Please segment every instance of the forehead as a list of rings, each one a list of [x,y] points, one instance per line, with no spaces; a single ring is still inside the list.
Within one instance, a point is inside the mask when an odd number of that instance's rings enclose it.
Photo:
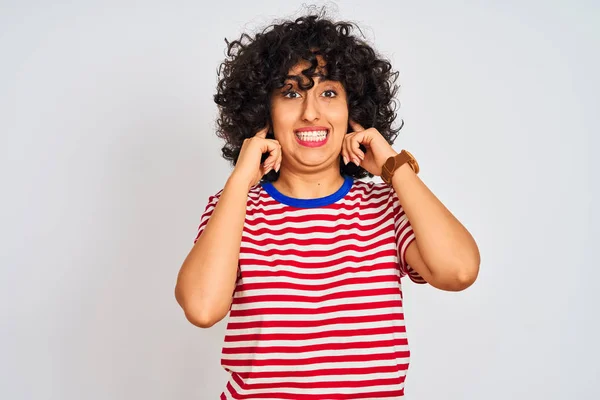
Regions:
[[[326,63],[321,56],[316,57],[318,61],[318,65],[315,71],[313,78],[316,84],[327,82],[333,84],[337,84],[341,85],[341,83],[337,81],[326,78],[327,69],[326,68]],[[297,76],[301,77],[301,82],[306,83],[309,81],[308,77],[302,74],[302,71],[309,68],[312,64],[306,60],[302,60],[288,70],[288,76]],[[297,81],[288,77],[285,81],[286,84],[291,84],[295,86],[297,85]]]
[[[303,59],[291,68],[289,69],[288,74],[291,75],[300,75],[304,69],[308,68],[313,64],[307,60]],[[317,60],[318,64],[317,68],[315,72],[318,74],[322,75],[326,73],[326,62],[321,55],[317,55]]]

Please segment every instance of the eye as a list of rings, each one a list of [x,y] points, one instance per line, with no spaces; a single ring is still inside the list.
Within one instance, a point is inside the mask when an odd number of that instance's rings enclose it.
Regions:
[[[326,93],[330,93],[333,95],[329,96],[324,96],[326,97],[332,98],[337,96],[337,92],[333,90],[327,90],[322,93],[325,95]]]
[[[288,98],[298,98],[294,96],[295,97],[290,97],[290,93],[291,94],[299,95],[300,94],[292,90],[288,91],[283,94],[283,97]]]

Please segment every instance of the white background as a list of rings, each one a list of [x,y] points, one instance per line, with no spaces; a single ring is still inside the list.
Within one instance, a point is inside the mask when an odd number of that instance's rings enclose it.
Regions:
[[[0,312],[0,399],[217,399],[228,379],[219,362],[226,320],[205,331],[188,324],[173,295],[176,274],[191,245],[208,196],[221,189],[231,169],[220,156],[221,141],[214,135],[216,70],[224,57],[225,43],[281,17],[298,17],[303,10],[300,2],[100,1],[54,2],[0,1]],[[330,1],[331,16],[358,22],[370,42],[400,71],[399,115],[406,123],[394,147],[410,149],[422,166],[421,178],[475,236],[483,256],[479,280],[465,292],[451,293],[405,282],[406,319],[413,357],[406,383],[407,400],[436,399],[599,399],[600,313],[598,243],[598,171],[600,6],[594,1],[393,1]]]

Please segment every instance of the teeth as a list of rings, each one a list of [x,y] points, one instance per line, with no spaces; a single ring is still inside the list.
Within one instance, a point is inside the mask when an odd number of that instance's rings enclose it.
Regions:
[[[305,141],[321,141],[325,139],[327,134],[327,131],[308,131],[304,132],[299,132],[295,134],[302,140]]]

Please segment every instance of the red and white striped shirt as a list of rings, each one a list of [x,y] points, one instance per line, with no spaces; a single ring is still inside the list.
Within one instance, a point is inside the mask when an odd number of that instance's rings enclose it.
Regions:
[[[405,250],[415,237],[393,188],[387,185],[361,181],[346,176],[344,185],[335,193],[324,198],[303,200],[286,197],[270,183],[259,184],[250,189],[239,257],[238,278],[232,301],[222,352],[221,365],[231,376],[220,399],[326,400],[341,399],[403,399],[405,378],[410,357],[404,321],[401,277],[408,275],[416,283],[426,283],[405,261]],[[210,198],[201,220],[196,240],[202,233],[221,195],[221,191]]]

